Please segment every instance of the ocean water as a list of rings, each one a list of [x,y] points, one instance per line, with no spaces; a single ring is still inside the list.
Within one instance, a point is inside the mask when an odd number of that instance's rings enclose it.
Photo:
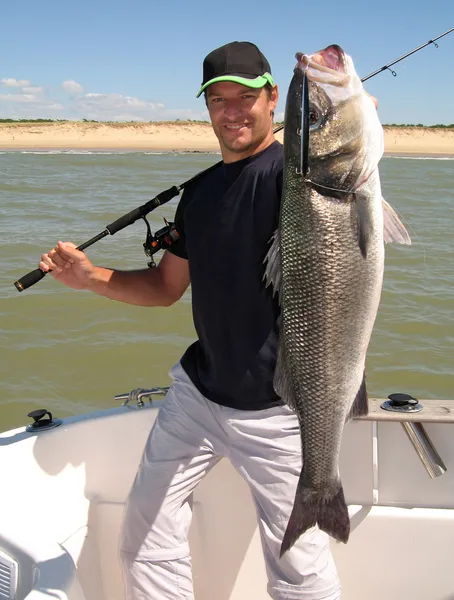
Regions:
[[[115,406],[114,395],[135,388],[169,384],[167,372],[194,339],[189,290],[179,303],[169,308],[142,308],[116,303],[89,293],[66,289],[48,276],[31,288],[19,294],[12,283],[37,266],[41,253],[53,247],[58,239],[80,244],[103,230],[107,224],[171,186],[178,185],[221,158],[215,154],[131,152],[31,151],[23,152],[0,152],[0,431],[28,423],[27,412],[43,406],[59,417]],[[454,158],[384,157],[380,166],[384,196],[401,215],[413,239],[413,246],[388,245],[382,299],[366,363],[369,395],[382,398],[393,392],[407,392],[419,398],[454,398],[454,319],[454,239],[452,228],[454,221]],[[87,253],[96,264],[126,269],[145,268],[147,262],[142,246],[147,231],[142,220],[88,248]],[[163,225],[163,218],[173,219],[178,197],[149,215],[154,231]]]

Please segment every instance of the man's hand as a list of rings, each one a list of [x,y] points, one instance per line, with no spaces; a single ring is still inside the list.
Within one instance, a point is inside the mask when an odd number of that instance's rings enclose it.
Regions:
[[[38,266],[43,272],[49,272],[58,281],[74,289],[85,289],[88,287],[95,268],[84,252],[77,250],[75,244],[68,242],[63,242],[59,241],[55,247],[48,253],[42,255],[41,260]]]
[[[68,242],[59,242],[54,249],[43,255],[38,267],[45,272],[50,272],[54,279],[74,289],[87,290],[108,298],[134,305],[143,306],[169,306],[178,300],[190,284],[188,261],[166,251],[157,267],[143,269],[135,271],[122,271],[110,269],[93,265],[84,252],[77,250],[75,244]]]

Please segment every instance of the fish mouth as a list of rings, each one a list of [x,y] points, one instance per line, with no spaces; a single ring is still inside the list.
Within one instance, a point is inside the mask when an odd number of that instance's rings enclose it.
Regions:
[[[301,70],[306,73],[309,80],[319,83],[323,83],[343,87],[347,86],[350,80],[350,77],[347,71],[347,65],[346,56],[343,50],[340,46],[333,44],[311,55],[309,55],[299,52],[295,55],[297,62],[295,70]]]

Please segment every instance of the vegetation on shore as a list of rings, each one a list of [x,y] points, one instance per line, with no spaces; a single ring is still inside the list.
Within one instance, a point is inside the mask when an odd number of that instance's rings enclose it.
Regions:
[[[415,124],[383,124],[384,127],[403,128],[437,128],[454,129],[454,124],[437,124],[433,125]]]
[[[187,119],[189,120],[183,120],[177,119],[173,121],[102,121],[83,119],[78,121],[63,119],[22,119],[0,118],[0,123],[12,124],[19,123],[39,124],[56,123],[68,123],[72,124],[79,123],[90,123],[102,125],[110,125],[117,126],[130,125],[161,124],[172,125],[177,123],[180,124],[209,124],[209,121],[195,120]]]
[[[101,125],[121,126],[128,125],[133,125],[137,126],[146,124],[163,125],[170,125],[177,124],[181,125],[190,124],[209,124],[209,121],[195,120],[183,120],[177,119],[174,121],[132,121],[128,122],[110,121],[100,121],[84,119],[80,121],[74,121],[63,119],[22,119],[0,118],[0,123],[9,124],[34,124],[77,123],[93,123]],[[433,125],[415,124],[393,124],[383,124],[384,127],[403,128],[421,128],[434,129],[438,128],[449,129],[454,129],[454,123],[450,124],[437,124]],[[283,122],[276,122],[275,125],[283,125]]]

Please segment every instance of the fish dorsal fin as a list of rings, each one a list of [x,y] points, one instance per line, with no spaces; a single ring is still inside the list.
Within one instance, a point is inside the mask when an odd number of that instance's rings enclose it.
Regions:
[[[282,328],[282,315],[278,319],[279,335],[279,339],[276,366],[274,375],[273,384],[276,393],[280,396],[282,400],[292,408],[296,410],[296,400],[294,390],[290,379],[289,368],[285,359],[285,352],[283,347]],[[281,292],[282,272],[280,258],[280,234],[278,228],[273,235],[271,246],[265,258],[266,266],[265,273],[263,278],[266,282],[266,286],[273,285],[273,296],[276,292],[281,298]]]
[[[266,287],[272,284],[273,290],[273,295],[280,292],[282,272],[280,261],[280,236],[278,228],[272,238],[272,242],[269,250],[265,258],[266,267],[263,279],[266,281]]]
[[[383,197],[382,199],[384,222],[384,242],[389,243],[393,242],[403,244],[411,245],[411,239],[405,227],[392,207]]]
[[[348,421],[358,416],[364,416],[368,414],[368,399],[366,385],[365,374],[364,370],[363,378],[355,399],[348,414],[346,421]]]

